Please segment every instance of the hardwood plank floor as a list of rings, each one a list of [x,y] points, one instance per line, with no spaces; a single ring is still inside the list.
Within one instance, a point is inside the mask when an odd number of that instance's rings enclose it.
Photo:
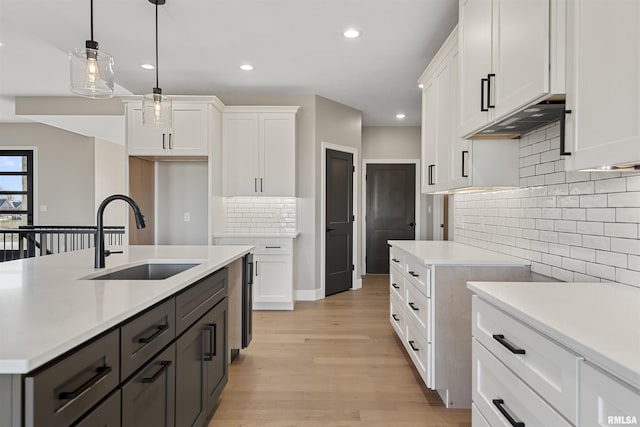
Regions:
[[[339,427],[357,426],[380,427],[471,427],[470,410],[445,409],[436,392],[426,389],[397,338],[388,320],[389,300],[388,276],[369,276],[363,280],[363,289],[339,294],[314,302],[297,302],[293,312],[254,311],[254,331],[252,344],[229,366],[229,382],[221,398],[221,403],[208,427],[250,427],[255,426],[278,427],[298,426],[303,427]]]

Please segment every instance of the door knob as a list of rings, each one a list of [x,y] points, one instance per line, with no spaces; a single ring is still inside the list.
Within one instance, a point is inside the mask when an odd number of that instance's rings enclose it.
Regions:
[[[415,223],[413,222],[409,222],[411,223],[407,224],[408,226],[413,227],[415,226]]]

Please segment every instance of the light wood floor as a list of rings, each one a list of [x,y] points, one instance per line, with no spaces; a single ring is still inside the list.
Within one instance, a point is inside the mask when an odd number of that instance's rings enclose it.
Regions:
[[[426,389],[396,337],[388,320],[389,300],[388,276],[370,276],[364,280],[363,289],[343,293],[315,302],[297,302],[293,312],[254,312],[254,332],[252,344],[230,365],[228,385],[222,395],[220,405],[208,427],[253,426],[285,427],[290,426],[315,427],[361,426],[376,427],[407,427],[411,426],[440,427],[471,427],[470,411],[445,409],[436,392]]]

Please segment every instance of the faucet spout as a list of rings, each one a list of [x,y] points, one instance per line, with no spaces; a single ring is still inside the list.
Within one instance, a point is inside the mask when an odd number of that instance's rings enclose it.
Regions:
[[[146,227],[146,220],[135,201],[127,196],[119,194],[114,194],[104,199],[99,206],[97,212],[97,217],[96,221],[97,227],[95,239],[95,247],[94,268],[105,268],[104,226],[103,221],[104,211],[107,205],[114,200],[122,200],[128,203],[131,207],[133,211],[137,228],[140,229]]]

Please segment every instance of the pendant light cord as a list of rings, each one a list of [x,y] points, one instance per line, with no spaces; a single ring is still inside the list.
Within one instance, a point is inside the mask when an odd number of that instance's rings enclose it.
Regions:
[[[158,67],[158,15],[158,1],[156,1],[155,4],[155,31],[156,41],[155,39],[156,45],[156,59],[156,68],[155,66],[156,74],[156,88],[160,87],[159,86],[158,79],[158,72],[159,74]]]
[[[91,0],[90,3],[90,14],[91,12],[90,23],[91,41],[94,41],[93,21],[93,0]]]

